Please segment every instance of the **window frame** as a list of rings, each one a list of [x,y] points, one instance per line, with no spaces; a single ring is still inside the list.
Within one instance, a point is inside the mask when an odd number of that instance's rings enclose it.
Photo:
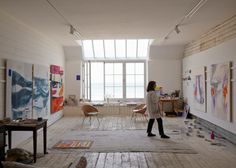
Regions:
[[[105,100],[105,86],[105,63],[122,63],[123,68],[122,79],[123,79],[122,83],[123,97],[121,98],[110,98],[111,101],[144,101],[146,95],[145,92],[146,88],[147,70],[146,71],[147,62],[144,60],[118,60],[114,61],[108,60],[105,61],[101,60],[92,60],[88,61],[84,60],[86,61],[82,61],[82,64],[86,64],[87,63],[89,64],[90,70],[89,72],[91,73],[91,62],[103,62],[104,70],[103,74],[104,76],[104,102]],[[143,63],[144,65],[144,85],[143,89],[144,97],[142,98],[127,98],[126,91],[126,63]],[[91,74],[89,75],[88,75],[90,79],[86,79],[85,74],[85,70],[81,70],[82,74],[82,83],[81,87],[82,91],[81,90],[82,95],[82,99],[85,101],[97,101],[95,100],[91,100]],[[85,84],[85,80],[88,80],[90,83],[90,87],[86,87]],[[85,92],[90,93],[90,96],[86,98],[85,97]],[[86,88],[89,89],[90,89],[90,91],[87,91]],[[82,66],[82,69],[84,69],[84,66]],[[114,76],[114,73],[113,74]],[[114,86],[113,87],[114,89]]]

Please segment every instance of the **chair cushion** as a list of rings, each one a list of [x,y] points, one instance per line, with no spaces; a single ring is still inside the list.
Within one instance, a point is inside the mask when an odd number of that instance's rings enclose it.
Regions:
[[[98,114],[98,112],[88,112],[87,115],[90,116],[94,116]]]

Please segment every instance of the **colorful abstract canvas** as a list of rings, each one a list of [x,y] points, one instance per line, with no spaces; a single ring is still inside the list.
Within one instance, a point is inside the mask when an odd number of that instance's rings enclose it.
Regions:
[[[44,117],[46,117],[48,114],[50,109],[49,104],[49,67],[40,65],[34,65],[33,68],[33,108],[33,118]]]
[[[60,149],[89,149],[91,146],[93,142],[94,141],[88,140],[60,140],[58,143],[53,146],[53,148]]]
[[[32,64],[24,63],[11,60],[7,60],[7,87],[6,100],[6,104],[7,116],[13,119],[22,118],[32,118],[32,91],[33,87],[32,76]]]
[[[63,85],[63,71],[61,67],[56,65],[51,65],[50,69],[51,75],[51,113],[54,113],[59,111],[63,109],[63,104],[64,100],[63,96],[64,92]]]
[[[210,76],[211,96],[211,105],[212,113],[218,118],[227,121],[231,121],[230,96],[230,63],[222,63],[220,64],[215,64],[211,65],[211,69],[210,72],[211,72]]]
[[[192,76],[193,82],[193,108],[199,111],[204,112],[206,111],[206,106],[205,89],[205,71],[204,67],[200,68],[197,68],[192,70],[193,78]]]

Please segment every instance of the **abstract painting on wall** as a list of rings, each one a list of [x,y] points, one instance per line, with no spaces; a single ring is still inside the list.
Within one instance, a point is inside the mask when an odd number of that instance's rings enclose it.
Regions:
[[[230,96],[230,63],[222,63],[220,64],[212,64],[211,67],[210,81],[211,91],[211,105],[212,113],[218,118],[227,121],[231,121],[231,116],[230,101],[231,103]]]
[[[49,67],[40,65],[34,65],[33,68],[33,108],[33,118],[44,117],[45,117],[48,115],[50,107],[49,106]]]
[[[202,112],[206,112],[206,108],[205,87],[205,68],[203,67],[201,68],[197,68],[192,70],[193,78],[192,76],[193,82],[193,108]]]
[[[32,64],[24,63],[11,60],[7,60],[7,83],[6,104],[7,116],[13,119],[22,118],[32,118],[32,90],[33,86],[32,77]]]
[[[59,111],[63,109],[63,104],[64,100],[63,96],[64,92],[63,85],[63,71],[61,67],[56,65],[52,65],[50,66],[51,78],[51,113],[54,113]]]

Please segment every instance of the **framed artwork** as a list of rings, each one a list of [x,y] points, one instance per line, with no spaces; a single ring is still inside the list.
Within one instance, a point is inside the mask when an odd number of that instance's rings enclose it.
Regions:
[[[6,98],[6,103],[7,117],[10,117],[11,119],[24,118],[32,118],[32,91],[33,87],[32,74],[32,64],[24,63],[16,61],[11,60],[7,60],[7,84],[6,91],[7,89]]]
[[[44,117],[46,117],[49,113],[50,108],[49,105],[49,67],[40,65],[33,65],[33,118]]]
[[[231,78],[230,70],[231,66],[230,62],[226,63],[214,64],[211,65],[210,74],[210,79],[211,99],[211,108],[213,115],[220,119],[227,121],[231,121],[231,93],[231,89],[230,85],[231,81],[230,82]]]
[[[205,80],[206,82],[205,72],[206,68],[204,67],[200,68],[196,68],[192,70],[193,89],[193,108],[197,110],[202,112],[206,112],[206,91]]]
[[[63,78],[63,71],[61,67],[56,65],[52,65],[50,66],[51,78],[51,85],[50,83],[51,89],[51,113],[55,113],[63,109],[64,107],[64,100],[63,95],[64,95]]]

